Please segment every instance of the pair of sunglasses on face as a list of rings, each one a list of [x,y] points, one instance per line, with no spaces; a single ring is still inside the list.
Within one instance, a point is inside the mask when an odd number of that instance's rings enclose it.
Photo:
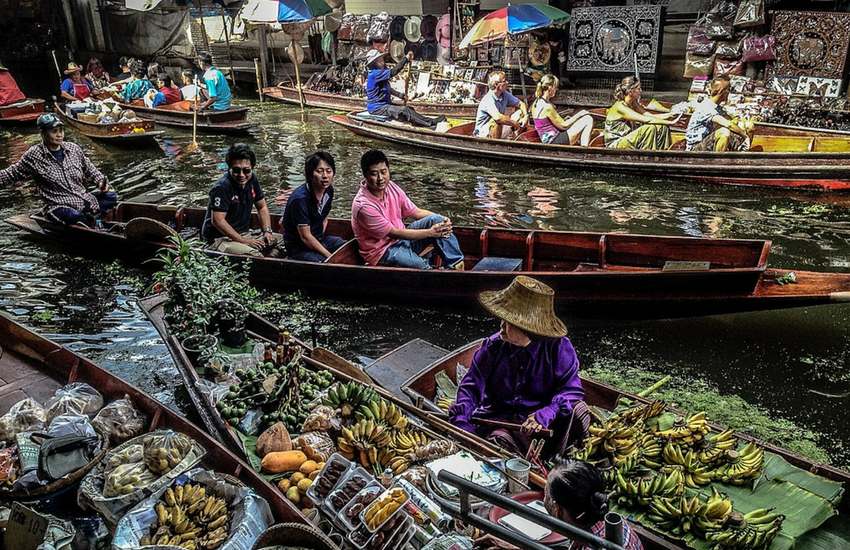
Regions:
[[[246,176],[251,174],[253,170],[250,168],[231,167],[230,172],[235,176],[237,176],[241,174]]]

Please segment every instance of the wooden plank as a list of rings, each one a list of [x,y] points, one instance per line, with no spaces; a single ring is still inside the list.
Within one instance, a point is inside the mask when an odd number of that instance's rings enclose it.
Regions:
[[[379,385],[385,388],[399,398],[408,399],[401,389],[403,384],[422,369],[448,354],[446,349],[417,338],[380,357],[365,368],[365,372]]]

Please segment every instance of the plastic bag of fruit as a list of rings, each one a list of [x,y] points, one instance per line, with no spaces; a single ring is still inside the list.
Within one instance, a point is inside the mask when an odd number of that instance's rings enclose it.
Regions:
[[[184,459],[192,447],[193,442],[187,435],[169,430],[162,433],[143,436],[142,440],[144,461],[152,472],[161,475],[167,474]]]
[[[43,406],[36,401],[30,398],[26,398],[13,405],[6,414],[0,417],[0,439],[10,443],[14,442],[16,434],[20,432],[42,431],[46,423],[46,412]]]
[[[47,423],[60,414],[73,413],[86,415],[90,418],[94,417],[104,404],[104,399],[100,393],[87,383],[81,382],[74,382],[56,390],[55,395],[45,404]]]
[[[135,408],[129,396],[125,395],[125,397],[108,404],[99,412],[92,422],[94,427],[114,444],[119,444],[141,433],[146,423],[146,416]]]
[[[107,474],[103,492],[103,496],[109,498],[130,494],[145,487],[160,477],[149,470],[144,462],[130,463],[122,464],[114,468]]]

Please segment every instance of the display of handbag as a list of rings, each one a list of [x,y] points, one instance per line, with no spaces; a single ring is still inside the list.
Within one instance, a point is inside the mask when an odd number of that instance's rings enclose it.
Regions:
[[[740,60],[728,59],[723,59],[716,55],[714,63],[713,72],[713,76],[728,75],[730,76],[735,75],[743,75],[744,71],[744,62]]]
[[[751,27],[765,24],[764,4],[764,0],[741,0],[732,26],[741,28],[746,27]]]
[[[54,481],[81,469],[94,459],[97,453],[97,447],[93,444],[97,442],[98,438],[94,436],[69,435],[53,437],[43,433],[34,433],[30,437],[33,442],[38,443],[37,438],[41,439],[39,454],[39,478],[43,480]]]
[[[390,32],[389,28],[392,20],[386,12],[380,12],[377,16],[372,17],[370,26],[367,37],[369,42],[378,42],[385,43],[389,41]]]
[[[690,28],[686,45],[686,52],[703,56],[708,56],[715,52],[716,42],[709,38],[704,27],[696,25]]]
[[[371,21],[372,17],[371,14],[363,14],[358,17],[354,26],[353,37],[353,41],[368,42],[368,36],[371,25]]]
[[[707,36],[712,39],[717,40],[731,40],[734,35],[733,23],[737,12],[737,8],[734,2],[727,0],[722,0],[711,8],[705,17],[705,27]]]
[[[690,53],[686,53],[685,62],[685,68],[683,76],[686,78],[701,77],[711,77],[714,65],[715,56],[698,56]]]
[[[715,53],[718,58],[737,60],[742,57],[742,41],[738,40],[734,40],[732,41],[718,41],[715,49]]]
[[[743,40],[742,51],[742,60],[745,62],[768,61],[777,59],[776,53],[775,38],[771,35],[766,35],[761,37],[748,37]]]
[[[353,33],[356,22],[356,16],[352,13],[344,13],[341,24],[337,34],[337,39],[341,41],[349,41],[353,40]]]

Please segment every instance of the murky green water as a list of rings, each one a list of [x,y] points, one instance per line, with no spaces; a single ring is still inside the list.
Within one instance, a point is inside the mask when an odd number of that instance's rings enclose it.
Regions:
[[[287,193],[303,181],[303,158],[318,148],[329,150],[337,161],[335,216],[346,216],[359,181],[359,156],[367,147],[382,147],[390,157],[392,176],[419,205],[449,215],[456,223],[507,227],[773,239],[772,265],[786,268],[845,271],[850,270],[850,197],[781,192],[605,175],[444,156],[415,148],[394,146],[354,136],[324,120],[327,112],[312,111],[303,116],[297,108],[245,99],[252,107],[251,119],[262,123],[245,140],[257,150],[259,176],[273,209],[282,209]],[[850,349],[846,335],[850,306],[839,305],[797,310],[645,322],[607,322],[566,319],[581,362],[598,376],[640,389],[669,373],[674,378],[664,389],[678,391],[692,403],[711,402],[737,429],[757,428],[781,441],[804,439],[794,447],[844,467],[850,465],[850,425],[842,420],[850,402],[850,377],[844,365]],[[162,343],[133,303],[147,285],[149,273],[123,264],[94,259],[33,239],[6,225],[0,237],[0,307],[27,324],[89,356],[172,405],[185,409],[185,401],[173,391],[179,380]],[[282,315],[299,335],[309,340],[311,324],[317,327],[318,342],[352,358],[369,359],[416,336],[452,349],[496,330],[498,324],[478,311],[452,312],[321,300],[296,294],[269,294],[265,305],[274,316]],[[233,138],[201,135],[200,152],[185,154],[191,133],[168,129],[160,148],[133,150],[109,148],[69,132],[67,138],[81,144],[126,199],[147,192],[161,193],[161,203],[204,205],[208,188],[222,172],[224,152]],[[0,215],[4,218],[39,205],[31,187],[0,190]],[[0,133],[0,168],[15,160],[39,138],[36,134]],[[741,414],[740,403],[723,404],[714,392],[741,398],[776,420],[768,425]]]

